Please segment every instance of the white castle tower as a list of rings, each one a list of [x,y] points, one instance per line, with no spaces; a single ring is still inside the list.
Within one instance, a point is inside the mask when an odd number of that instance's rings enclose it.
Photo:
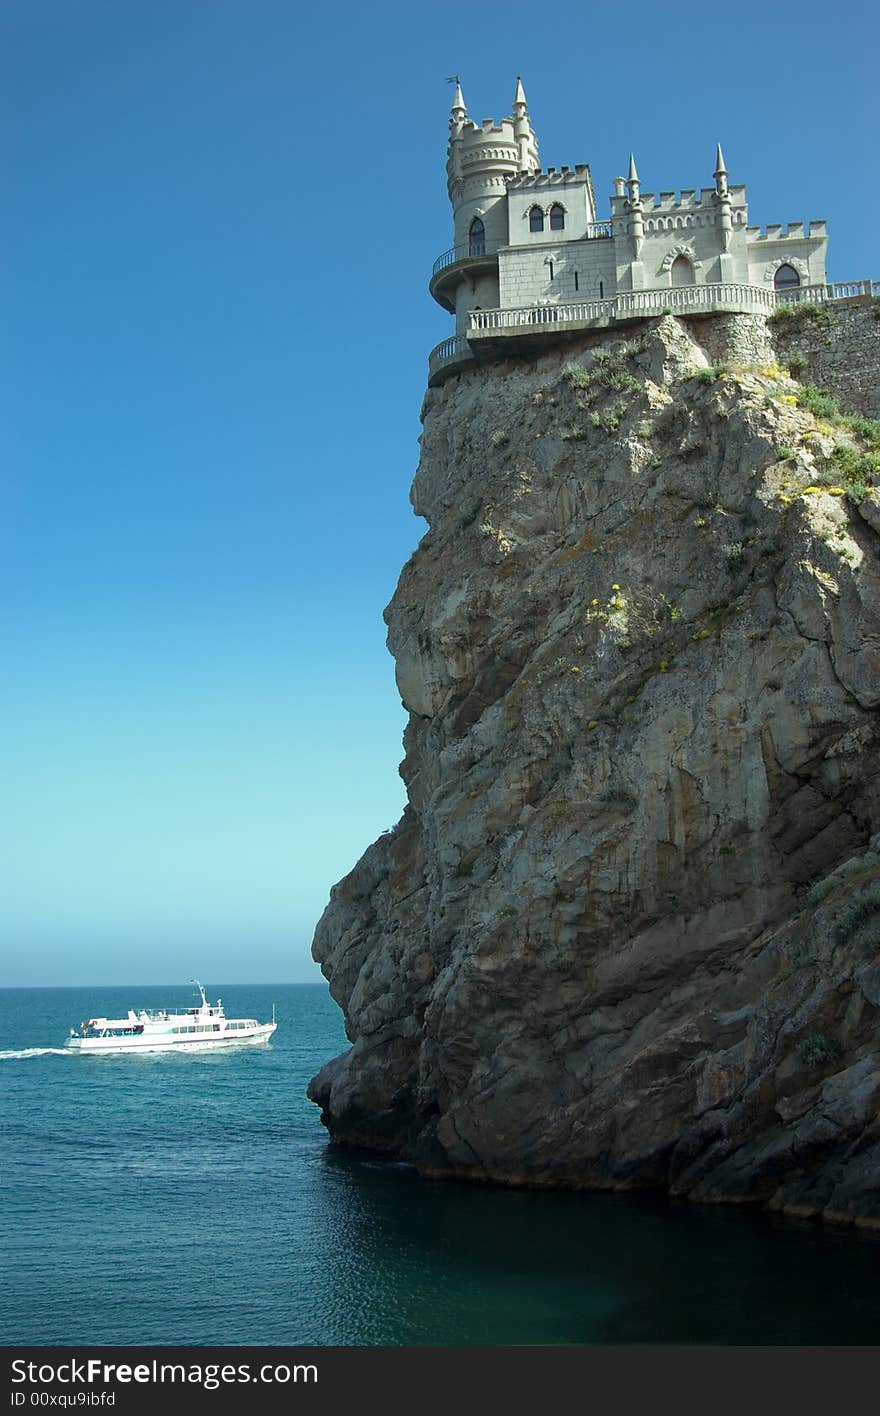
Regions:
[[[521,79],[517,79],[512,115],[499,122],[487,118],[479,125],[469,119],[458,78],[449,123],[450,129],[447,160],[447,187],[454,217],[454,245],[435,265],[430,291],[442,306],[456,315],[457,330],[466,327],[468,311],[475,308],[494,308],[499,302],[498,250],[508,244],[508,185],[520,175],[540,171],[537,138],[531,126]]]
[[[430,356],[430,382],[437,382],[473,359],[520,351],[584,329],[650,317],[667,310],[691,316],[718,313],[772,314],[780,300],[842,298],[836,287],[826,287],[825,264],[827,237],[824,221],[760,228],[749,225],[745,186],[731,185],[720,143],[715,150],[713,187],[643,193],[634,155],[629,157],[628,176],[614,179],[610,219],[597,221],[589,164],[542,170],[522,80],[517,79],[511,116],[478,124],[469,118],[457,78],[449,124],[447,177],[454,222],[454,244],[435,261],[429,289],[439,304],[456,317],[455,333]],[[850,282],[842,297],[870,295],[870,282]]]

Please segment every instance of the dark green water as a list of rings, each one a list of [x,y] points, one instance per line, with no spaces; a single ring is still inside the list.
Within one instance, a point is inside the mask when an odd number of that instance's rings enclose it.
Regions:
[[[190,1001],[188,988],[0,991],[0,1066],[4,1280],[0,1294],[0,1341],[9,1344],[489,1344],[661,1342],[740,1343],[874,1343],[880,1327],[880,1241],[857,1232],[804,1226],[748,1210],[689,1206],[650,1197],[528,1192],[420,1180],[407,1169],[333,1150],[303,1089],[315,1069],[345,1045],[338,1012],[322,987],[220,987],[210,985],[209,998],[221,993],[229,1015],[266,1017],[277,1003],[280,1027],[271,1047],[215,1056],[90,1058],[59,1055],[58,1048],[70,1024],[91,1013]]]

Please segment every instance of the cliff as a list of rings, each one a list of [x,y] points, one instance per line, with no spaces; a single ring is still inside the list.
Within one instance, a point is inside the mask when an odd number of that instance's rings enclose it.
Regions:
[[[880,475],[879,430],[780,368],[783,347],[808,346],[792,363],[803,380],[834,344],[809,314],[783,328],[746,316],[659,321],[463,374],[427,394],[413,504],[430,528],[403,573],[386,615],[400,692],[410,715],[401,770],[409,795],[403,817],[333,890],[312,947],[345,1017],[352,1048],[323,1069],[308,1088],[334,1140],[407,1158],[425,1172],[516,1183],[611,1188],[653,1186],[705,1201],[760,1201],[791,1212],[880,1226],[880,731]],[[866,309],[856,331],[866,350],[856,384],[861,410],[875,411],[879,321]]]

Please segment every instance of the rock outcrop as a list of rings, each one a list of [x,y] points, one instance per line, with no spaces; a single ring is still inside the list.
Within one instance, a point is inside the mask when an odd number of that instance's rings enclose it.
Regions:
[[[344,1014],[352,1048],[321,1071],[309,1087],[334,1140],[407,1158],[423,1171],[511,1183],[613,1188],[653,1186],[702,1200],[762,1202],[794,1213],[880,1225],[880,490],[873,488],[872,428],[816,415],[801,387],[774,363],[770,332],[743,317],[682,322],[667,316],[630,334],[593,336],[538,357],[477,368],[428,393],[413,504],[430,528],[404,571],[386,615],[400,693],[410,714],[401,769],[409,794],[404,816],[333,890],[312,949]],[[718,346],[740,353],[745,340],[754,363],[719,366]]]

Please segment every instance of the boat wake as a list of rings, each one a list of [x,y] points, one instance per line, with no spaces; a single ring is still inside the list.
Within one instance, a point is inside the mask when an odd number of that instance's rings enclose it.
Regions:
[[[63,1056],[71,1056],[70,1052],[66,1048],[39,1047],[23,1049],[0,1050],[0,1060],[21,1060],[36,1057],[52,1055]]]

